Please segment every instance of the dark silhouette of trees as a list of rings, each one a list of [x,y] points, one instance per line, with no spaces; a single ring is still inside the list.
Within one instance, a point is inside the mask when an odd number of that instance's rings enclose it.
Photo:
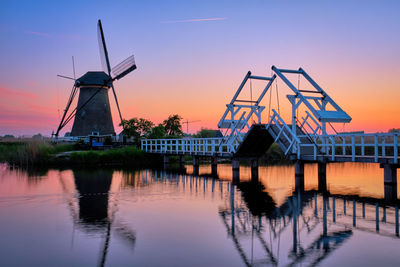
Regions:
[[[148,138],[153,139],[161,139],[166,137],[166,133],[164,125],[160,124],[159,125],[152,128],[149,135],[148,134]]]
[[[140,145],[140,138],[161,139],[166,137],[170,138],[174,138],[183,136],[182,126],[181,123],[182,117],[176,114],[170,116],[160,124],[154,127],[154,123],[149,120],[142,118],[133,118],[129,120],[123,120],[120,124],[123,128],[122,134],[129,138],[133,137],[135,145]]]
[[[183,134],[182,127],[181,123],[182,117],[176,114],[172,115],[170,115],[167,120],[164,120],[163,124],[165,128],[166,133],[170,136],[182,136]]]
[[[194,136],[198,138],[208,138],[223,137],[222,132],[218,130],[206,129],[202,128],[201,130],[197,132]]]
[[[154,123],[146,119],[142,118],[133,118],[129,120],[124,120],[119,124],[124,128],[122,132],[125,136],[129,137],[133,137],[136,144],[140,144],[140,138],[145,136],[149,134],[151,132],[152,128],[154,125]]]

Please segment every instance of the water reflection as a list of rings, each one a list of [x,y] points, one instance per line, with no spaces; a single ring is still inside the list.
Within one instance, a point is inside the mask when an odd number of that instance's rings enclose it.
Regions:
[[[349,265],[364,263],[362,258],[352,263],[352,258],[343,256],[343,251],[351,250],[357,255],[357,248],[353,243],[367,238],[383,245],[370,253],[376,257],[389,248],[388,243],[399,245],[399,221],[398,200],[387,202],[383,197],[377,197],[376,189],[362,191],[359,195],[356,190],[347,190],[328,175],[327,186],[319,190],[317,177],[306,178],[304,187],[296,187],[294,173],[286,166],[261,168],[260,183],[244,178],[241,182],[232,183],[219,168],[219,180],[209,175],[197,175],[156,170],[129,171],[113,170],[50,170],[46,173],[39,173],[33,187],[27,175],[23,176],[23,172],[1,168],[0,183],[0,212],[8,211],[4,207],[15,200],[2,193],[13,191],[13,195],[38,195],[31,201],[36,201],[45,193],[60,197],[68,208],[73,227],[71,247],[80,247],[74,236],[82,242],[90,240],[97,253],[96,263],[100,266],[109,264],[118,265],[122,259],[125,264],[152,265],[188,265],[196,261],[201,265],[243,265],[247,266],[264,265],[313,266],[321,264],[328,265],[331,259],[339,259],[337,255],[342,255]],[[5,214],[20,214],[25,202],[25,198]],[[59,238],[59,232],[49,237],[44,228],[40,238],[50,240]],[[75,265],[91,254],[82,253],[81,258],[69,265]],[[202,259],[198,259],[196,254],[209,248]],[[37,210],[32,211],[32,219],[43,205],[38,201]],[[60,206],[47,202],[48,206],[58,210]],[[159,259],[150,256],[154,251],[158,251]],[[32,227],[27,220],[23,227]],[[387,260],[387,264],[395,263],[392,258]],[[10,245],[0,242],[3,249]],[[0,221],[1,230],[7,224]],[[10,179],[12,174],[17,175],[18,179]],[[19,239],[16,231],[12,238]],[[123,249],[127,254],[120,255]],[[74,257],[79,252],[74,250]],[[29,185],[26,190],[24,183]],[[275,180],[274,173],[278,175]]]
[[[363,197],[356,195],[332,194],[328,191],[326,186],[317,186],[318,190],[296,190],[286,198],[285,202],[278,205],[268,193],[264,184],[252,181],[247,181],[236,183],[215,179],[210,175],[181,174],[161,171],[142,171],[140,184],[150,185],[156,183],[178,186],[182,190],[191,194],[204,193],[204,195],[217,193],[221,199],[225,199],[225,205],[219,207],[219,215],[234,246],[245,265],[250,266],[261,264],[276,265],[283,263],[290,266],[300,265],[315,266],[324,260],[347,241],[352,238],[355,230],[395,238],[399,237],[399,215],[397,201],[389,203],[384,200],[370,197]],[[263,254],[263,258],[256,258]],[[290,238],[292,242],[287,242]]]
[[[249,196],[256,199],[260,196],[259,184],[249,186],[249,181],[236,186],[232,184],[230,206],[221,208],[219,213],[232,240],[245,265],[250,266],[261,264],[279,265],[282,255],[287,257],[288,261],[284,265],[293,266],[299,265],[316,266],[353,236],[354,230],[395,238],[399,237],[399,213],[397,203],[392,206],[387,206],[384,200],[363,197],[331,194],[323,190],[295,191],[281,206],[275,206],[273,202],[254,201],[248,200]],[[286,246],[286,251],[282,251],[281,241],[282,237],[287,241],[289,231],[291,234],[292,246]],[[254,255],[256,240],[263,253],[264,257],[256,259]],[[247,254],[241,241],[250,248]],[[264,200],[271,199],[266,193]],[[242,198],[247,205],[243,205]]]
[[[250,266],[261,264],[294,266],[299,265],[313,266],[317,265],[338,249],[347,241],[353,237],[354,231],[370,233],[393,238],[399,238],[399,223],[398,200],[391,198],[390,200],[344,194],[330,193],[324,179],[324,184],[315,186],[319,189],[306,190],[295,186],[295,190],[286,199],[284,203],[277,205],[262,183],[251,181],[228,183],[227,187],[219,186],[221,198],[224,194],[225,187],[229,197],[225,206],[219,207],[219,214],[236,250],[245,265]],[[196,186],[210,179],[210,176],[175,176],[174,182],[183,184],[194,181]],[[173,174],[163,173],[160,182],[172,180]],[[288,234],[290,234],[291,246],[287,246]],[[261,254],[265,255],[260,258],[255,257]],[[213,185],[210,190],[215,190]],[[255,248],[257,242],[259,247]],[[286,247],[286,251],[282,250]]]
[[[124,240],[126,240],[128,245],[133,249],[136,242],[136,233],[124,224],[115,219],[115,213],[117,209],[117,203],[110,204],[110,189],[113,178],[114,170],[73,170],[74,181],[77,194],[76,196],[78,204],[78,213],[70,199],[68,205],[71,210],[72,217],[74,221],[74,227],[77,226],[83,231],[92,234],[98,234],[102,236],[104,240],[101,248],[98,266],[104,266],[106,261],[112,231]],[[62,178],[60,180],[65,191],[67,188]]]

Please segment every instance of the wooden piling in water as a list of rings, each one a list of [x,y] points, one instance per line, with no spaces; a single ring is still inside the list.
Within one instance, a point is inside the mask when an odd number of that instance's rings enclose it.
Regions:
[[[259,163],[258,158],[254,158],[252,159],[251,160],[251,178],[252,182],[259,182]]]
[[[324,162],[318,162],[318,190],[321,192],[326,192],[327,190],[326,172],[326,163]]]
[[[237,158],[233,158],[232,161],[232,182],[234,183],[238,183],[240,180],[240,160]]]
[[[199,175],[199,157],[197,156],[193,156],[193,174],[195,175]]]

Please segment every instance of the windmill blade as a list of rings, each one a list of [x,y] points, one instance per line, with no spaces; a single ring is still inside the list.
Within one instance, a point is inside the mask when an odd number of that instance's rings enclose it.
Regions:
[[[100,55],[104,71],[109,75],[110,79],[111,79],[111,71],[109,59],[107,49],[106,47],[104,35],[102,27],[101,20],[98,20],[98,39],[99,43]],[[111,80],[111,85],[113,93],[117,107],[121,123],[123,123],[123,121],[116,94],[114,87]]]
[[[101,60],[104,72],[108,74],[111,78],[111,71],[108,54],[106,46],[105,41],[104,35],[102,27],[101,20],[98,20],[98,39],[100,55]]]
[[[65,109],[63,115],[56,132],[55,136],[58,137],[60,131],[66,124],[66,116],[70,107],[70,106],[73,101],[77,91],[77,88],[75,84],[74,83],[73,89],[72,87],[71,93],[69,98]],[[68,121],[68,118],[67,119]]]
[[[77,79],[74,78],[62,75],[56,75],[59,77],[67,79],[74,80],[74,81]]]
[[[113,83],[111,81],[111,85],[115,100],[119,115],[122,126],[124,127],[123,122],[123,121],[119,105],[116,94]]]
[[[114,67],[112,69],[112,73],[114,76],[113,80],[117,79],[118,80],[137,68],[135,62],[134,56],[132,55]]]

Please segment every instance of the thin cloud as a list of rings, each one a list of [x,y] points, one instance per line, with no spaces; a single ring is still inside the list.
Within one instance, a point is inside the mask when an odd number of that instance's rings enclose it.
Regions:
[[[32,31],[25,31],[23,32],[27,34],[34,35],[44,37],[51,37],[51,35],[47,33]]]
[[[204,18],[200,19],[196,19],[180,20],[176,20],[164,21],[161,23],[179,23],[196,22],[213,21],[218,21],[225,20],[228,18]]]
[[[38,97],[35,94],[27,91],[21,90],[13,90],[5,88],[0,86],[0,95],[3,99],[7,98],[8,99],[13,98],[17,98],[21,97],[27,99],[35,99]]]

